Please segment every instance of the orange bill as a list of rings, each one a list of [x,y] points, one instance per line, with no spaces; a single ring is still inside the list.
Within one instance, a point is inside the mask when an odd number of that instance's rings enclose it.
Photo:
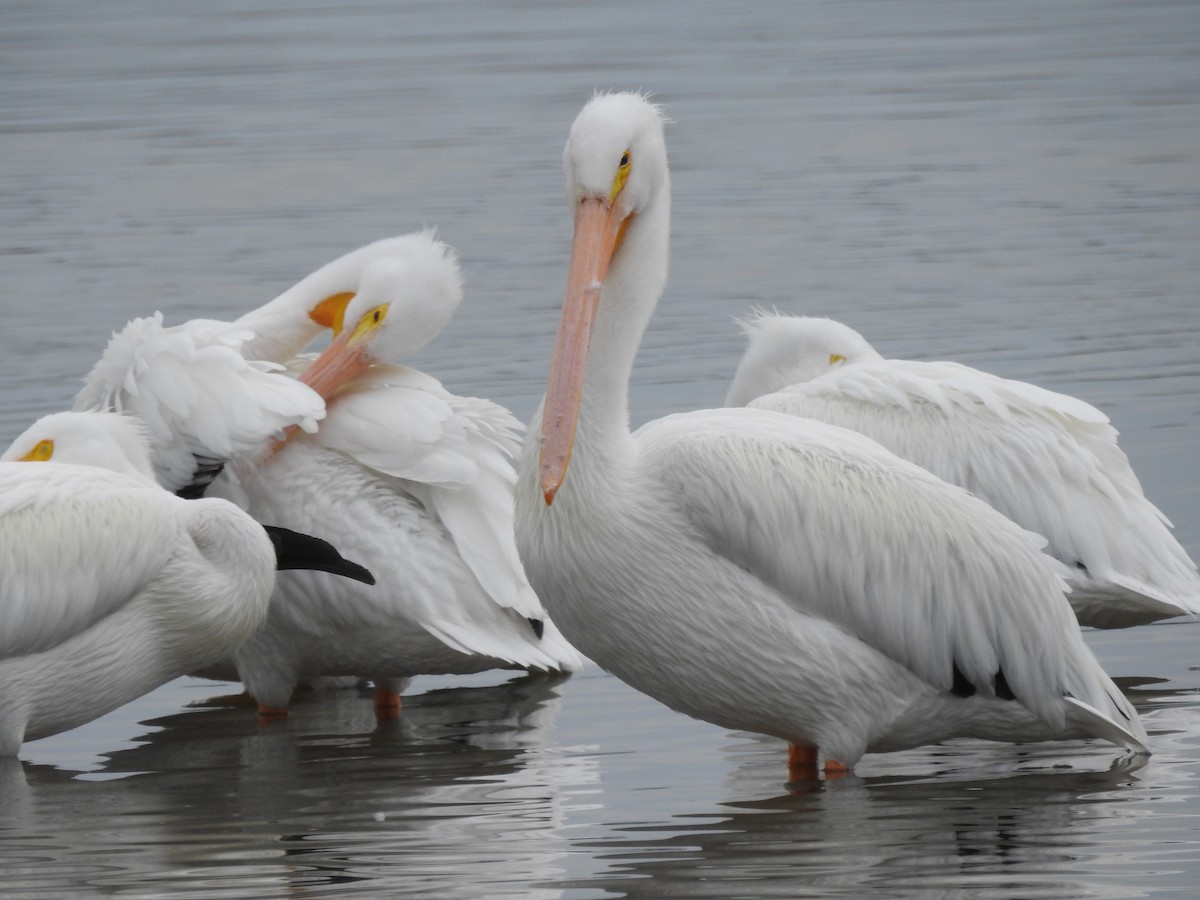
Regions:
[[[360,341],[354,340],[355,332],[343,330],[330,344],[299,376],[299,380],[306,384],[327,401],[344,385],[362,373],[372,363],[367,349]]]
[[[540,474],[544,500],[550,506],[566,474],[577,424],[585,374],[587,351],[604,281],[618,238],[618,232],[623,218],[616,203],[611,204],[599,198],[586,198],[580,202],[575,219],[575,227],[566,294],[551,364],[543,412],[541,439]]]
[[[325,328],[331,329],[335,336],[340,334],[344,325],[344,314],[349,303],[356,295],[352,292],[343,292],[328,296],[317,304],[309,313],[309,318],[315,323]]]

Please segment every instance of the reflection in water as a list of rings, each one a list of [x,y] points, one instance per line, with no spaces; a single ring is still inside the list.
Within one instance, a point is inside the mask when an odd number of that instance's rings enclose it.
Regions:
[[[50,767],[29,766],[25,784],[17,772],[5,772],[0,848],[7,873],[26,873],[7,887],[49,890],[80,882],[99,887],[177,887],[180,878],[204,896],[266,896],[321,885],[360,883],[372,891],[427,889],[441,896],[510,892],[524,896],[557,896],[557,891],[527,892],[529,882],[552,879],[561,871],[555,861],[565,852],[563,781],[582,786],[592,778],[588,759],[569,760],[547,748],[560,696],[557,678],[527,676],[496,686],[434,690],[409,698],[399,720],[377,724],[369,704],[330,694],[297,705],[289,720],[262,725],[251,709],[229,706],[194,709],[146,723],[156,728],[141,746],[113,753],[103,771],[123,778],[81,783]]]
[[[1117,678],[1144,717],[1155,756],[1137,769],[1106,745],[1090,741],[1015,747],[972,741],[866,757],[855,776],[785,786],[784,743],[760,736],[732,734],[675,715],[592,669],[566,680],[526,675],[498,685],[436,689],[408,698],[400,720],[380,723],[353,690],[321,693],[296,704],[288,721],[264,723],[246,706],[202,705],[152,720],[139,746],[113,752],[87,782],[48,765],[0,767],[0,860],[13,888],[59,894],[68,888],[178,894],[184,885],[199,896],[289,896],[307,892],[528,897],[797,896],[800,886],[811,894],[1012,897],[1132,896],[1146,881],[1190,891],[1200,776],[1200,675],[1190,669],[1200,622],[1146,630],[1165,677]],[[1130,641],[1120,634],[1092,632],[1105,663],[1124,670]],[[705,756],[715,736],[719,766]]]
[[[776,796],[784,743],[748,733],[724,749],[734,766],[726,779],[726,796],[741,798],[724,802],[725,811],[676,816],[659,822],[612,823],[609,836],[588,846],[608,867],[605,875],[562,884],[569,887],[599,887],[625,897],[841,896],[986,897],[1127,897],[1138,895],[1148,879],[1189,892],[1197,829],[1190,814],[1166,825],[1143,797],[1163,790],[1194,801],[1200,774],[1200,702],[1194,688],[1132,693],[1151,733],[1155,755],[1148,767],[1137,757],[1114,758],[1111,749],[1093,744],[1031,746],[1018,750],[971,740],[866,759],[861,771],[885,772],[793,785],[789,792]]]
[[[1073,896],[1090,866],[1087,838],[1097,836],[1086,820],[1087,811],[1100,808],[1089,800],[1110,798],[1121,782],[1090,774],[1026,774],[1018,778],[952,782],[931,793],[929,784],[877,783],[853,777],[823,786],[819,791],[739,806],[731,815],[694,823],[674,821],[668,836],[653,840],[657,827],[634,829],[607,856],[639,859],[636,863],[613,863],[618,876],[603,884],[632,896],[728,896],[748,880],[754,884],[754,896],[793,896],[799,882],[825,894],[837,891],[906,893],[955,896],[966,890],[978,896]],[[641,876],[644,893],[625,878]]]

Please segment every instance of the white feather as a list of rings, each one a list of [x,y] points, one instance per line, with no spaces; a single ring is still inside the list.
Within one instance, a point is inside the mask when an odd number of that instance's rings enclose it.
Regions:
[[[1172,535],[1166,517],[1148,501],[1106,415],[1081,400],[949,362],[883,360],[856,331],[830,320],[760,313],[742,324],[751,340],[729,392],[729,401],[825,421],[866,434],[897,454],[974,493],[1019,524],[1048,538],[1048,551],[1071,569],[1071,602],[1081,623],[1101,627],[1122,627],[1200,610],[1200,577],[1193,562]]]
[[[198,319],[167,327],[160,312],[132,321],[114,335],[74,400],[74,409],[130,412],[143,420],[149,431],[153,463],[161,484],[173,491],[191,483],[197,457],[220,461],[259,452],[286,428],[298,427],[311,432],[324,414],[323,401],[305,385],[283,375],[279,368],[318,336],[324,327],[313,318],[320,303],[334,297],[352,297],[364,272],[370,265],[405,253],[418,236],[408,235],[375,241],[329,262],[271,301],[232,322]]]
[[[210,324],[164,327],[161,312],[132,322],[115,335],[74,401],[74,409],[133,413],[147,425],[157,475],[162,485],[174,491],[190,483],[198,456],[221,460],[262,450],[269,441],[292,425],[312,431],[324,413],[324,404],[313,391],[278,372],[278,366],[260,361],[248,361],[240,352],[250,333],[230,328],[221,329]]]
[[[52,461],[47,462],[0,462],[0,569],[3,573],[0,616],[0,755],[15,755],[21,743],[81,725],[179,676],[227,656],[263,622],[275,576],[275,553],[263,529],[242,511],[222,500],[183,501],[139,474]],[[58,446],[69,448],[77,417],[49,421]],[[109,425],[127,435],[132,424],[122,417],[101,415],[101,429]],[[96,448],[95,433],[86,437],[81,446]]]

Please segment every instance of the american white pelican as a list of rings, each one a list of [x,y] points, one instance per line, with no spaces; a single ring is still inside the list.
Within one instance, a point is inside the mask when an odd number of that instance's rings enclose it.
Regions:
[[[943,479],[972,491],[1018,524],[1049,539],[1046,550],[1069,567],[1072,590],[1068,597],[1081,624],[1104,628],[1123,627],[1200,611],[1200,580],[1193,562],[1171,533],[1169,520],[1147,499],[1106,415],[1084,401],[1022,382],[1004,379],[957,363],[884,359],[857,331],[830,319],[786,316],[759,311],[741,322],[750,341],[725,399],[728,406],[748,405],[811,418],[859,431]]]
[[[354,250],[326,264],[270,302],[231,322],[197,319],[166,328],[161,313],[134,320],[115,333],[75,399],[74,409],[132,412],[147,424],[156,476],[166,488],[192,496],[200,496],[227,459],[259,450],[284,429],[296,425],[310,431],[323,414],[323,403],[308,388],[277,371],[280,367],[327,329],[340,326],[342,313],[366,264],[402,252],[410,237],[382,239]]]
[[[47,462],[100,468],[126,475],[149,486],[158,487],[148,437],[141,419],[124,414],[94,411],[64,411],[43,416],[16,438],[0,456],[0,462]],[[304,570],[328,572],[370,585],[374,583],[373,576],[366,568],[346,559],[328,542],[278,526],[259,523],[274,545],[276,570]]]
[[[229,655],[265,618],[277,566],[318,566],[369,579],[364,570],[340,558],[327,543],[281,530],[271,534],[236,506],[220,499],[183,500],[154,483],[140,425],[130,417],[96,413],[68,413],[44,418],[16,440],[0,461],[0,566],[4,586],[0,598],[0,756],[15,756],[21,743],[79,726],[186,673]],[[57,461],[84,458],[88,466]]]
[[[531,582],[559,626],[583,653],[626,682],[682,712],[728,728],[770,734],[791,741],[793,774],[815,773],[818,747],[826,754],[826,772],[853,766],[865,752],[894,750],[966,736],[1006,741],[1101,737],[1144,753],[1145,735],[1136,713],[1088,651],[1065,599],[1061,565],[1039,550],[1039,541],[978,499],[851,431],[762,409],[716,409],[669,416],[629,432],[626,394],[635,352],[666,280],[670,182],[659,108],[634,93],[594,97],[574,122],[565,150],[567,185],[575,228],[564,306],[543,406],[521,453],[516,500],[516,539]]]
[[[281,576],[265,626],[233,656],[241,679],[265,712],[284,710],[293,687],[302,676],[357,675],[377,682],[376,704],[384,710],[398,704],[397,683],[412,675],[468,673],[499,667],[573,670],[581,660],[553,626],[523,574],[512,535],[514,464],[521,426],[506,410],[486,400],[454,396],[433,378],[413,369],[384,364],[419,350],[449,322],[462,296],[461,280],[455,254],[429,232],[413,234],[403,253],[369,264],[345,313],[347,326],[301,377],[327,398],[327,415],[316,434],[298,433],[264,458],[235,460],[229,467],[249,511],[257,518],[323,536],[369,565],[379,581],[371,590],[315,575]]]

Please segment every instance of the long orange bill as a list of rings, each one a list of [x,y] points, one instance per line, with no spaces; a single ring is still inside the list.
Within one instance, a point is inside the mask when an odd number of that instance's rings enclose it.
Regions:
[[[622,217],[618,212],[618,205],[598,198],[586,198],[580,202],[576,215],[572,250],[565,298],[550,369],[542,420],[540,467],[541,486],[546,504],[550,505],[566,474],[577,424],[585,374],[588,347],[605,277],[616,245]]]
[[[299,380],[309,386],[328,402],[339,389],[370,366],[371,360],[365,346],[356,341],[350,346],[354,331],[344,329],[330,344],[299,376]]]
[[[349,347],[353,333],[343,329],[320,356],[298,375],[298,380],[306,384],[321,396],[327,403],[340,388],[370,366],[371,360],[364,346],[359,342]],[[270,453],[277,452],[297,431],[299,426],[291,425],[284,429],[283,437],[272,444]]]

